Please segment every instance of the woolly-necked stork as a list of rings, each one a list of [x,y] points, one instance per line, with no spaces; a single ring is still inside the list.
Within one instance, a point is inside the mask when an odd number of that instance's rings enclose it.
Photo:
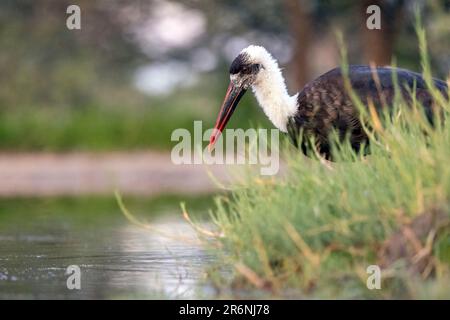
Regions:
[[[288,134],[292,142],[298,147],[298,139],[301,132],[304,136],[303,141],[309,141],[308,137],[314,136],[319,153],[330,159],[330,150],[329,135],[334,128],[343,137],[349,133],[351,146],[358,151],[362,143],[367,143],[367,137],[360,122],[357,110],[345,87],[343,74],[340,68],[333,69],[309,83],[298,93],[294,95],[289,95],[280,69],[277,62],[264,47],[251,45],[240,52],[230,66],[230,83],[223,103],[216,122],[215,129],[210,139],[210,149],[212,148],[229,120],[242,96],[251,87],[261,107],[270,120],[279,130]],[[410,99],[408,87],[416,92],[417,101],[421,103],[425,109],[425,113],[431,120],[434,101],[421,74],[398,68],[382,67],[372,68],[368,66],[349,66],[348,75],[353,90],[366,106],[370,98],[376,108],[385,104],[391,105],[394,98],[394,88],[393,73],[395,72],[405,99]],[[434,84],[447,98],[447,84],[443,81],[434,79]],[[300,146],[304,153],[306,150],[306,144]]]

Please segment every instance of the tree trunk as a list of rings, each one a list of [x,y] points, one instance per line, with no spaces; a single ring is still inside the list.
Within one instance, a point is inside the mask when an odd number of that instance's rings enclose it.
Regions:
[[[293,45],[293,53],[289,71],[289,76],[292,80],[293,84],[293,88],[297,90],[304,86],[309,81],[310,71],[308,67],[308,53],[311,45],[310,28],[310,18],[309,13],[303,4],[303,1],[295,0],[284,0],[284,5],[289,24],[290,32],[294,42]]]
[[[364,0],[360,9],[362,20],[362,41],[364,57],[364,63],[372,63],[381,66],[390,64],[394,48],[394,43],[398,25],[402,16],[404,1],[402,0],[393,1],[377,0]],[[367,7],[371,5],[376,5],[380,7],[381,15],[381,29],[375,29],[371,30],[367,28],[366,22],[370,14],[366,13]]]

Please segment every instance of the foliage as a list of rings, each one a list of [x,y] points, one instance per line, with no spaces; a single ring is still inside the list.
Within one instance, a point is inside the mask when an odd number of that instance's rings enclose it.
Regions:
[[[418,28],[424,76],[441,112],[437,113],[434,127],[429,123],[416,102],[410,108],[399,96],[390,114],[377,114],[372,107],[368,109],[355,99],[361,111],[361,117],[367,124],[366,130],[370,137],[370,156],[354,153],[347,141],[335,141],[333,150],[337,163],[328,164],[316,154],[316,160],[307,159],[291,148],[284,154],[288,173],[281,178],[263,180],[250,176],[246,184],[236,186],[230,197],[217,199],[217,208],[212,218],[225,235],[220,241],[229,255],[226,259],[236,267],[235,279],[231,285],[239,287],[252,285],[276,295],[301,297],[354,298],[450,298],[450,292],[447,284],[450,279],[450,171],[448,164],[450,153],[450,127],[447,122],[450,114],[450,104],[432,85],[424,31]],[[382,290],[368,290],[366,286],[366,267],[376,264],[382,267]],[[428,219],[433,222],[423,224]]]

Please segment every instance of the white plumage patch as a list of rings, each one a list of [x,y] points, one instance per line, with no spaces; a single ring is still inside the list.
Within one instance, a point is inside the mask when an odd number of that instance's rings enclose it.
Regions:
[[[262,68],[258,73],[255,80],[252,85],[252,89],[260,105],[273,124],[281,131],[287,132],[287,127],[288,118],[296,113],[297,109],[297,95],[289,96],[282,74],[277,62],[265,48],[260,46],[251,45],[240,52],[245,53],[249,58],[249,62],[261,64]]]

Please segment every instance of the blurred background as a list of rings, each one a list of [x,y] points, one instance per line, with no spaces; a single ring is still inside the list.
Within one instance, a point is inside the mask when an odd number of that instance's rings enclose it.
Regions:
[[[32,293],[39,296],[41,283],[30,284],[27,271],[21,267],[24,257],[35,267],[36,256],[59,257],[69,250],[78,250],[80,257],[89,257],[90,265],[97,266],[102,264],[88,248],[96,248],[100,252],[136,250],[136,234],[128,230],[118,233],[115,227],[129,224],[121,215],[113,195],[114,188],[120,190],[133,212],[146,216],[180,212],[179,201],[187,201],[188,207],[201,215],[213,204],[209,193],[216,191],[202,167],[194,166],[173,166],[170,161],[171,133],[176,128],[193,129],[193,120],[203,120],[204,129],[213,125],[228,82],[228,66],[241,49],[250,44],[264,45],[277,59],[283,68],[291,94],[299,91],[304,84],[339,64],[339,48],[336,41],[336,31],[342,31],[351,64],[396,64],[401,67],[420,72],[419,52],[414,28],[415,8],[419,9],[426,30],[433,72],[436,77],[447,79],[450,66],[450,0],[362,0],[282,0],[278,1],[196,0],[1,0],[0,5],[0,197],[0,240],[3,244],[0,255],[8,264],[0,269],[0,296],[5,297]],[[228,128],[271,127],[251,95],[245,95]],[[41,259],[29,278],[53,278],[49,270],[62,270],[62,265],[50,260],[43,264]],[[381,8],[381,30],[366,29],[367,7],[373,3]],[[67,7],[76,3],[81,9],[81,30],[66,29]],[[97,285],[90,296],[102,297],[111,287]],[[121,286],[123,279],[111,274],[113,286]],[[99,242],[99,234],[104,234],[104,242]],[[23,280],[19,288],[12,282]],[[112,242],[120,244],[120,248],[111,247]],[[113,225],[115,234],[107,231]],[[126,282],[134,282],[125,276]],[[133,278],[139,284],[141,278]]]
[[[67,30],[66,25],[66,8],[74,1],[32,0],[3,0],[0,6],[0,149],[10,151],[25,150],[52,151],[85,150],[94,151],[151,148],[166,150],[171,147],[170,134],[175,127],[191,128],[194,118],[213,124],[228,81],[227,69],[232,60],[242,48],[250,44],[262,44],[277,58],[284,69],[291,92],[297,92],[305,83],[339,64],[338,47],[335,40],[335,30],[342,30],[349,52],[349,61],[353,64],[366,64],[373,61],[381,65],[389,64],[393,55],[399,66],[419,71],[418,49],[414,28],[414,7],[420,8],[427,33],[435,77],[446,78],[450,65],[450,0],[414,1],[391,0],[365,1],[299,0],[262,1],[144,0],[129,1],[123,0],[75,1],[81,7],[81,30]],[[267,125],[252,96],[247,95],[229,126],[248,127],[250,121]],[[381,7],[382,27],[380,31],[366,29],[365,24],[368,15],[364,12],[370,3]]]

